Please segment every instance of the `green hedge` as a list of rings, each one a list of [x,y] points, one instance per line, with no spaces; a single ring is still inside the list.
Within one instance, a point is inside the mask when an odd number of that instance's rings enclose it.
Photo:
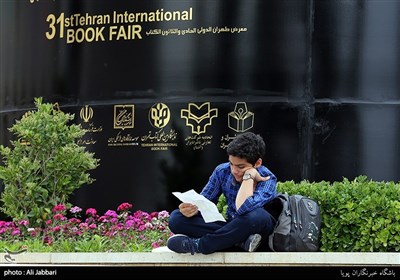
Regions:
[[[277,186],[278,191],[290,194],[300,194],[311,198],[318,202],[321,209],[321,242],[320,250],[326,252],[400,252],[400,184],[392,182],[380,182],[368,180],[366,176],[360,176],[351,181],[345,178],[340,182],[310,182],[306,180],[297,183],[293,181],[279,182]],[[219,199],[218,208],[224,215],[227,209],[224,196]]]

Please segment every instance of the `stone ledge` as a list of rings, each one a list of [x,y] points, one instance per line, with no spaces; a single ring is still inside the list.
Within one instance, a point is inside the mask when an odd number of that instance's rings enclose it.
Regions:
[[[297,252],[293,252],[289,253],[285,252],[257,252],[247,253],[243,252],[237,253],[216,253],[208,255],[197,254],[193,255],[187,254],[179,254],[171,252],[155,252],[133,253],[126,252],[118,253],[25,253],[16,254],[0,253],[0,266],[7,265],[95,265],[138,266],[248,266],[400,266],[400,253],[340,253],[336,252],[332,253],[318,252],[309,253]]]

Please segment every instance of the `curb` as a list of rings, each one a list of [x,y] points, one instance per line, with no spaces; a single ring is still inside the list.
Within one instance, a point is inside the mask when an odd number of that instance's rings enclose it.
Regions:
[[[193,255],[187,254],[179,254],[171,252],[153,252],[133,253],[129,252],[115,253],[111,252],[85,253],[29,253],[25,252],[20,254],[4,253],[0,253],[0,266],[9,265],[87,265],[142,266],[253,266],[389,266],[400,266],[400,253],[382,253],[378,252],[364,253],[336,252],[332,253],[318,252],[309,253],[297,252],[267,252],[259,253],[255,252],[249,253],[244,252],[236,253],[216,253],[208,255],[198,254]]]

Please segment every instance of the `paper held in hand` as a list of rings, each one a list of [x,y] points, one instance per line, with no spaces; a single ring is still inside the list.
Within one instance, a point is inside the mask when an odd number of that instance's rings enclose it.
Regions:
[[[219,213],[217,206],[212,202],[206,198],[202,195],[198,194],[195,190],[192,189],[183,193],[179,192],[172,192],[173,196],[174,195],[183,202],[193,204],[197,206],[203,218],[206,223],[218,221],[226,221],[221,213]]]

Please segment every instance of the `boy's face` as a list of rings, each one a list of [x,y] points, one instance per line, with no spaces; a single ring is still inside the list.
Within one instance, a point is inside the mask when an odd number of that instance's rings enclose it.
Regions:
[[[253,167],[253,165],[251,164],[245,159],[229,155],[229,159],[231,170],[231,172],[237,182],[241,182],[242,180],[243,174],[244,176],[245,171]]]

